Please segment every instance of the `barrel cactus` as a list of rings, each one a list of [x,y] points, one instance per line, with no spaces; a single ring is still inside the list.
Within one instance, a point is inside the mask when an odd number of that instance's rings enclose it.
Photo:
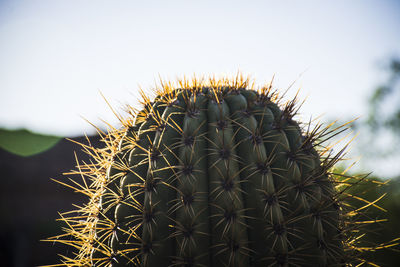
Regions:
[[[81,145],[93,158],[93,162],[80,164],[76,172],[85,178],[83,183],[75,183],[75,188],[89,197],[90,201],[75,212],[61,215],[67,226],[65,235],[55,239],[72,246],[78,251],[72,256],[63,256],[63,264],[70,266],[337,266],[350,265],[359,260],[354,237],[355,228],[350,213],[342,203],[337,179],[332,176],[331,169],[340,158],[341,152],[334,155],[324,142],[340,130],[300,123],[294,119],[298,107],[295,100],[283,103],[277,92],[266,86],[255,89],[243,76],[233,79],[180,81],[179,86],[163,83],[153,101],[143,93],[143,110],[128,109],[129,117],[119,117],[122,127],[102,134],[105,147],[97,148]]]

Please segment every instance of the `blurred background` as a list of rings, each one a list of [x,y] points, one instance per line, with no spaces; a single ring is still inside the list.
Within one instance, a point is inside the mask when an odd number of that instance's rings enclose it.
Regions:
[[[343,1],[142,1],[0,0],[0,180],[0,257],[2,266],[34,266],[59,263],[57,253],[64,253],[65,248],[59,245],[39,241],[61,233],[61,226],[55,221],[59,213],[73,209],[72,203],[82,203],[83,197],[49,179],[68,180],[63,174],[76,166],[74,151],[79,159],[88,160],[78,146],[64,138],[85,142],[84,135],[88,135],[93,145],[101,146],[94,128],[86,120],[102,128],[106,128],[105,121],[118,128],[118,121],[101,95],[122,115],[125,104],[138,107],[139,88],[154,88],[160,79],[169,80],[196,75],[234,75],[239,71],[254,78],[257,85],[262,85],[274,78],[274,86],[283,91],[290,88],[285,98],[290,100],[300,88],[299,99],[307,99],[296,119],[306,121],[317,119],[327,123],[337,120],[339,124],[357,118],[351,125],[344,143],[358,135],[352,143],[345,162],[339,168],[344,169],[357,160],[357,165],[350,169],[351,174],[369,174],[372,179],[389,183],[378,188],[363,188],[371,200],[383,194],[388,193],[378,204],[386,210],[370,209],[371,218],[389,218],[388,222],[370,229],[372,233],[369,241],[378,240],[385,242],[400,236],[400,74],[400,0]],[[385,266],[399,266],[400,253],[394,249],[369,254],[371,259]]]

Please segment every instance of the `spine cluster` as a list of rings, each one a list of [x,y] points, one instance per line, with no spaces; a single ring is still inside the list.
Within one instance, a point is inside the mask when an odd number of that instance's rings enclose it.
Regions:
[[[353,229],[348,228],[351,218],[340,200],[342,192],[337,189],[338,181],[329,173],[343,151],[334,156],[321,144],[341,130],[300,124],[293,119],[297,111],[295,100],[282,105],[278,96],[269,86],[256,90],[249,88],[248,80],[239,77],[234,80],[212,80],[207,84],[194,80],[192,84],[183,81],[179,90],[165,84],[153,102],[145,98],[144,109],[121,121],[125,127],[119,130],[115,129],[103,137],[107,148],[101,149],[83,146],[96,159],[96,163],[80,165],[78,173],[86,176],[93,182],[77,188],[91,198],[89,203],[72,216],[63,218],[68,225],[65,236],[73,236],[73,241],[59,241],[76,247],[79,251],[74,258],[65,257],[63,263],[68,266],[313,266],[338,266],[352,263],[357,257],[351,239]]]

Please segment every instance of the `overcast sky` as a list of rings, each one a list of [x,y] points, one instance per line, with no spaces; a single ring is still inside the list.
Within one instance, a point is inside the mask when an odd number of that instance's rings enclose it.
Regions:
[[[285,89],[296,79],[291,95],[301,88],[301,98],[308,97],[301,114],[306,118],[323,114],[325,118],[345,118],[365,115],[365,102],[372,89],[383,80],[378,68],[390,57],[400,55],[400,1],[260,1],[146,1],[0,0],[0,127],[11,128],[26,128],[38,132],[69,136],[92,133],[93,129],[81,116],[98,125],[101,118],[117,126],[116,121],[99,92],[103,93],[113,106],[118,108],[127,103],[137,105],[137,91],[140,85],[143,89],[153,87],[159,76],[165,79],[174,79],[183,75],[202,74],[233,74],[240,70],[245,74],[250,74],[260,84],[267,83],[275,73],[275,86]]]

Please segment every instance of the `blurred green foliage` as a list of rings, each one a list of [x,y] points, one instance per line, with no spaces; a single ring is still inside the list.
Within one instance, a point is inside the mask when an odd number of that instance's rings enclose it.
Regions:
[[[389,75],[388,80],[383,84],[376,88],[369,100],[369,113],[367,123],[370,129],[374,132],[384,128],[393,132],[396,137],[400,139],[400,66],[400,59],[392,59],[388,65]],[[389,107],[385,104],[392,102]]]
[[[55,136],[44,135],[33,133],[25,129],[15,130],[0,129],[0,148],[1,148],[11,153],[21,156],[31,156],[45,151],[49,149],[59,142],[63,138]]]
[[[349,184],[357,184],[357,186],[344,189],[343,199],[346,211],[359,209],[361,212],[357,220],[372,223],[364,223],[362,231],[367,233],[359,239],[357,246],[367,248],[363,253],[362,257],[380,266],[400,266],[400,245],[396,244],[400,242],[400,174],[392,164],[387,164],[386,160],[400,157],[400,58],[393,58],[385,65],[386,77],[385,81],[374,89],[367,102],[367,108],[368,114],[367,118],[356,121],[350,125],[361,133],[357,140],[356,144],[367,163],[381,165],[391,169],[393,178],[389,180],[385,177],[361,174],[361,172],[368,172],[372,169],[367,169],[369,165],[364,166],[365,170],[347,173],[347,177],[337,176],[338,179]],[[342,173],[346,167],[336,168],[335,173]],[[361,198],[351,197],[360,196]]]
[[[358,185],[356,186],[343,187],[339,189],[345,191],[342,195],[342,200],[344,204],[344,211],[349,212],[355,210],[359,210],[359,215],[353,220],[369,222],[361,225],[361,232],[367,233],[358,240],[357,246],[367,248],[362,254],[362,257],[380,266],[397,266],[400,262],[400,246],[396,244],[399,243],[400,231],[400,178],[396,178],[391,180],[384,180],[377,177],[373,177],[363,174],[348,174],[347,177],[338,176],[339,180],[344,181],[349,185]],[[336,173],[341,173],[342,170],[336,170]]]
[[[358,140],[363,143],[359,147],[363,155],[368,157],[369,160],[381,160],[386,157],[400,157],[400,58],[392,58],[385,66],[385,80],[373,90],[367,102],[367,114],[366,118],[355,121],[351,126],[357,131],[361,130],[363,133]]]

